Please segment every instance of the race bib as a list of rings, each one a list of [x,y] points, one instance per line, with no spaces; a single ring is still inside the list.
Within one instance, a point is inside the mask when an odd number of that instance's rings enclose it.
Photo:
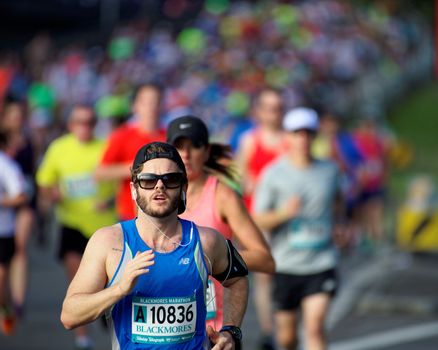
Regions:
[[[76,199],[95,196],[97,192],[97,187],[95,181],[90,174],[83,174],[83,175],[72,177],[67,178],[64,183],[64,187],[66,194],[66,196],[72,199]]]
[[[196,328],[196,302],[195,295],[191,297],[155,298],[133,297],[132,306],[132,341],[136,343],[155,344],[171,344],[183,342],[190,340],[195,334]]]
[[[206,319],[208,320],[216,318],[217,314],[216,295],[215,286],[213,281],[209,279],[208,282],[208,287],[206,291],[206,302],[207,312]]]
[[[291,221],[288,236],[289,245],[293,248],[300,249],[318,249],[325,248],[331,241],[331,224],[325,220],[316,220],[312,219],[296,218]]]

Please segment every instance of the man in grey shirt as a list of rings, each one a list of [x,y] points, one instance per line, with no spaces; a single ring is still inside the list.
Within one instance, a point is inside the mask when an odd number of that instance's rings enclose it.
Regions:
[[[332,241],[333,218],[338,185],[338,169],[334,162],[313,160],[311,156],[311,144],[318,127],[318,115],[313,109],[300,107],[287,112],[282,124],[287,133],[287,140],[290,146],[287,154],[276,161],[266,169],[257,188],[255,199],[255,220],[262,229],[271,233],[272,252],[276,262],[276,274],[274,275],[273,298],[275,310],[276,338],[278,345],[285,349],[296,349],[297,341],[297,312],[300,307],[303,314],[306,348],[314,350],[326,349],[326,344],[323,323],[331,300],[334,295],[337,283],[336,276],[337,253]]]

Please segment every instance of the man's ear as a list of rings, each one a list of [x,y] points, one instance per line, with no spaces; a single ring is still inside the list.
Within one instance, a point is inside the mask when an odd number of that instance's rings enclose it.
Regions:
[[[135,201],[137,200],[137,192],[135,187],[133,183],[131,181],[130,186],[132,199]]]

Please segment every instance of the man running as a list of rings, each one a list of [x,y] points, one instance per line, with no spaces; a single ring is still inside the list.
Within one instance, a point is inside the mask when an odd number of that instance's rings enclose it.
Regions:
[[[264,87],[258,94],[255,99],[252,111],[256,124],[254,128],[248,131],[242,136],[236,157],[236,162],[242,175],[243,199],[249,212],[253,214],[253,197],[255,189],[262,173],[266,166],[278,157],[286,152],[286,146],[285,137],[282,125],[284,102],[280,91],[269,87]],[[272,306],[270,301],[271,289],[271,280],[272,276],[268,274],[258,272],[253,274],[254,283],[253,296],[261,332],[258,349],[263,350],[274,350],[272,338],[273,329],[272,314]]]
[[[273,302],[275,310],[276,338],[278,345],[287,350],[296,350],[298,341],[297,324],[299,310],[301,310],[304,327],[306,349],[319,350],[327,349],[324,331],[324,322],[330,302],[335,292],[337,283],[335,267],[337,263],[332,237],[333,219],[337,189],[338,168],[333,162],[314,160],[311,156],[311,144],[318,127],[317,112],[308,108],[297,108],[288,112],[283,121],[283,126],[287,133],[286,137],[289,144],[289,151],[285,156],[280,158],[267,168],[257,189],[255,203],[255,220],[262,229],[271,233],[271,246],[276,265],[276,271],[273,282]]]
[[[240,326],[246,308],[248,293],[247,268],[237,251],[216,230],[196,226],[193,222],[179,219],[177,215],[185,210],[185,200],[187,188],[187,176],[183,162],[176,149],[168,144],[157,142],[142,146],[135,157],[131,171],[132,180],[130,184],[132,196],[138,207],[138,216],[134,219],[100,229],[90,239],[79,269],[68,290],[63,306],[61,319],[65,327],[69,329],[94,321],[106,312],[112,335],[113,349],[210,349],[210,340],[214,345],[213,350],[234,349],[241,337]],[[208,274],[219,280],[231,295],[224,316],[224,326],[219,332],[205,328],[206,310],[205,303]]]
[[[57,218],[60,224],[60,237],[59,257],[64,265],[69,281],[73,278],[78,268],[89,237],[100,227],[113,224],[118,221],[113,207],[114,187],[112,183],[96,182],[93,177],[95,170],[102,155],[105,145],[104,141],[96,139],[93,132],[96,120],[93,109],[84,105],[74,105],[67,124],[70,132],[54,140],[50,145],[37,172],[37,182],[42,198],[49,202],[56,205]],[[82,327],[75,330],[75,345],[77,350],[89,350],[93,348],[86,327]]]

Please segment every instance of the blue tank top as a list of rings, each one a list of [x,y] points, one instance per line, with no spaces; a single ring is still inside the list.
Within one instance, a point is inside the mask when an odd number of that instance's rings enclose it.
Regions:
[[[182,226],[182,242],[174,251],[167,253],[155,252],[155,264],[150,267],[150,272],[139,277],[133,291],[114,305],[107,313],[107,317],[112,336],[112,350],[158,349],[163,350],[200,350],[210,349],[209,343],[205,328],[206,312],[206,306],[205,302],[208,273],[204,258],[198,231],[196,226],[193,222],[180,219]],[[138,232],[134,220],[121,222],[124,238],[124,247],[122,257],[114,276],[108,286],[115,284],[121,277],[127,262],[133,258],[139,252],[152,249],[144,243]]]

